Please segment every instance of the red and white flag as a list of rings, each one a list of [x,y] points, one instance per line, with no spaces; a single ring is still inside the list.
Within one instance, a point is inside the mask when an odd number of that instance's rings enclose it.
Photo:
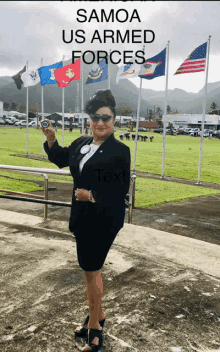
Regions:
[[[74,64],[70,64],[62,67],[58,69],[54,70],[55,77],[58,85],[60,87],[65,87],[69,85],[71,81],[80,79],[80,59],[77,59]]]
[[[187,58],[178,69],[175,73],[174,75],[186,73],[191,73],[205,71],[206,59],[207,46],[207,42],[206,42],[195,49]]]

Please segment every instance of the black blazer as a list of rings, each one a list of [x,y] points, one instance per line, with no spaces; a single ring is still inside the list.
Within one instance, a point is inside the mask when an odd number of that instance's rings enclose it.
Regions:
[[[74,185],[72,197],[71,216],[70,214],[69,228],[72,233],[76,229],[88,231],[103,230],[103,236],[105,231],[116,234],[123,226],[125,214],[125,197],[129,190],[130,180],[130,150],[128,146],[117,140],[112,133],[107,139],[84,165],[81,174],[79,170],[79,162],[85,156],[80,151],[82,146],[92,144],[93,137],[82,136],[73,141],[69,147],[61,147],[56,140],[50,149],[47,142],[44,143],[44,149],[48,155],[48,159],[60,168],[69,166],[71,174],[74,179]],[[83,188],[91,191],[96,202],[95,204],[88,201],[76,201],[74,194],[76,188]]]

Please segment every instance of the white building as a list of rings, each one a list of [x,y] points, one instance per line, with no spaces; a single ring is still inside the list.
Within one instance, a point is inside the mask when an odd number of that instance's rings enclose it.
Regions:
[[[203,114],[168,114],[166,118],[166,127],[168,127],[169,123],[173,124],[175,128],[184,128],[188,127],[193,128],[200,128],[201,130],[202,124]],[[205,129],[220,130],[220,116],[218,115],[207,115],[209,114],[205,115],[205,121],[204,123]],[[162,121],[164,121],[164,116],[163,114]]]
[[[123,124],[125,125],[132,120],[136,120],[136,116],[135,118],[131,116],[116,116],[116,121],[120,122],[123,126]],[[145,118],[143,117],[139,117],[139,121],[145,121]]]
[[[3,117],[9,118],[12,117],[17,116],[19,118],[26,118],[26,114],[15,111],[6,111],[2,110]],[[1,111],[0,113],[1,115]]]

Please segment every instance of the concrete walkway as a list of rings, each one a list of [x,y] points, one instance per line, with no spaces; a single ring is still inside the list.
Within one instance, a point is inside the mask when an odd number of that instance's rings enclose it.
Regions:
[[[116,238],[113,246],[116,250],[117,245],[127,249],[133,253],[137,253],[150,258],[160,257],[165,259],[185,266],[189,268],[200,270],[209,275],[220,278],[220,246],[182,236],[145,227],[138,226],[130,224],[125,224]],[[59,221],[49,220],[45,221],[40,217],[18,213],[12,211],[0,210],[0,222],[8,224],[25,226],[37,228],[48,229],[48,231],[56,232],[60,234],[66,234],[66,236],[72,236],[68,230],[68,223],[64,221]]]

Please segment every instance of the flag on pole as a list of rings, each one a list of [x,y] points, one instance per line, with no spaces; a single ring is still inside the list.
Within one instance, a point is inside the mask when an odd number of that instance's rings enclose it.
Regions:
[[[27,68],[25,64],[24,68],[15,75],[12,77],[15,81],[15,83],[18,89],[20,89],[24,87],[33,86],[40,82],[40,77],[38,73],[38,69],[29,71],[27,73]]]
[[[54,72],[57,83],[59,87],[65,87],[69,85],[71,81],[80,79],[80,65],[81,59],[77,59],[74,64],[71,64],[67,65],[55,70]]]
[[[205,71],[206,59],[207,46],[207,42],[205,42],[205,43],[196,48],[187,58],[178,69],[175,73],[174,75],[187,73],[191,73]]]
[[[116,79],[116,83],[118,84],[118,81],[121,79],[138,77],[138,75],[141,69],[141,65],[139,64],[133,63],[134,59],[135,58],[132,58],[127,65],[121,66],[119,68]]]
[[[26,73],[26,66],[25,64],[24,68],[15,75],[11,77],[13,78],[18,89],[21,89],[23,86],[23,79],[22,81],[21,76],[25,71]]]
[[[22,73],[21,78],[21,79],[23,82],[23,87],[33,86],[39,83],[40,81],[40,77],[38,71],[38,69],[34,70],[33,70],[26,72]]]
[[[148,79],[150,80],[157,77],[165,75],[165,71],[166,53],[166,47],[165,49],[155,56],[146,60],[142,66],[141,64],[141,71],[140,71],[138,76],[141,78]]]
[[[89,72],[88,77],[86,83],[86,84],[98,82],[102,81],[108,78],[108,64],[107,64],[105,59],[103,59],[99,64],[95,64]]]
[[[63,65],[62,61],[55,64],[48,66],[44,66],[39,68],[38,70],[40,78],[41,84],[43,86],[47,84],[55,84],[57,83],[54,72],[57,69],[62,67]]]

